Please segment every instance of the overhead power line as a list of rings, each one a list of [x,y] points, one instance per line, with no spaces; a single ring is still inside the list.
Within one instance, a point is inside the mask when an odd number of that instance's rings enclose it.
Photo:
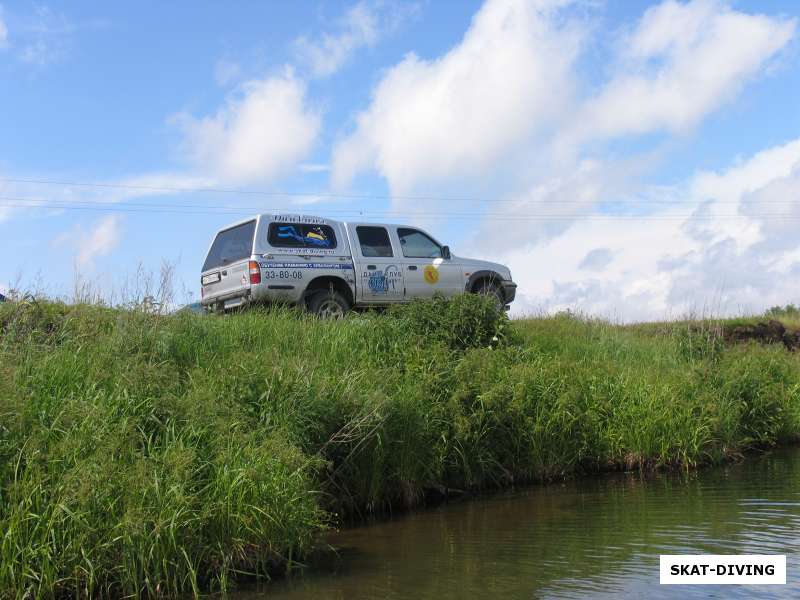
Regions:
[[[545,214],[521,213],[512,211],[501,213],[496,212],[428,211],[393,211],[349,209],[324,209],[324,214],[332,214],[339,218],[415,218],[454,220],[531,221],[566,220],[678,220],[695,219],[704,220],[753,218],[793,220],[800,218],[777,213],[700,215],[691,213],[681,214],[647,214],[577,213]],[[281,208],[271,207],[242,207],[203,205],[179,205],[129,202],[109,203],[94,201],[47,200],[32,198],[8,197],[0,196],[0,206],[22,208],[56,210],[81,210],[153,214],[222,215],[236,215],[247,216],[256,213],[289,213],[304,212],[302,208],[296,207]]]
[[[511,200],[492,200],[484,198],[470,197],[445,197],[421,195],[384,195],[318,192],[281,191],[229,189],[206,187],[162,186],[139,184],[107,183],[11,178],[0,178],[0,182],[63,186],[134,190],[145,191],[157,191],[187,193],[203,193],[279,197],[317,197],[337,199],[386,200],[406,200],[470,202],[516,202]]]
[[[394,200],[507,204],[523,204],[527,203],[542,204],[630,204],[635,202],[642,205],[658,204],[681,205],[681,200],[655,198],[631,200],[627,199],[612,199],[600,200],[588,203],[583,200],[562,199],[554,200],[537,200],[529,198],[507,199],[500,199],[481,197],[456,197],[429,195],[397,195],[363,194],[305,191],[231,189],[208,187],[163,186],[155,185],[51,180],[19,178],[0,178],[0,183],[11,183],[41,185],[157,192],[184,193],[223,194],[276,198],[280,197],[315,198],[326,198],[334,200],[381,200],[390,201]],[[785,200],[762,201],[758,204],[794,204],[800,202],[799,198]],[[729,204],[739,204],[734,200],[713,200],[714,203]]]

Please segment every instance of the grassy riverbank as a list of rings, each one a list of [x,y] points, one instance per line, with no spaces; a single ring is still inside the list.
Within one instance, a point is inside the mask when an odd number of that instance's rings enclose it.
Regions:
[[[88,306],[34,303],[0,305],[0,572],[0,596],[163,594],[225,588],[241,573],[265,574],[302,555],[319,531],[343,516],[418,504],[430,490],[482,488],[615,468],[689,467],[735,456],[751,447],[796,439],[800,431],[800,355],[779,344],[727,343],[725,324],[687,323],[649,327],[624,327],[565,315],[509,323],[480,298],[467,297],[454,302],[419,303],[388,314],[324,323],[289,310],[253,312],[221,318],[184,314],[167,317]]]

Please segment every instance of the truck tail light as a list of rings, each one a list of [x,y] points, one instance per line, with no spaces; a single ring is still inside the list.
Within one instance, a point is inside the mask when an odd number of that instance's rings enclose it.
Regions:
[[[249,261],[248,265],[249,267],[249,279],[251,284],[261,284],[261,272],[259,264],[257,261]]]

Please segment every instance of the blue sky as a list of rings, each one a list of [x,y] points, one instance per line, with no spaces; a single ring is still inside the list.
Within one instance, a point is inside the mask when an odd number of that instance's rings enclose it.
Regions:
[[[799,300],[795,282],[800,267],[800,71],[798,33],[800,6],[796,2],[508,0],[443,2],[375,0],[351,2],[166,3],[0,2],[0,242],[0,291],[17,286],[69,297],[77,275],[103,293],[118,295],[139,268],[156,272],[163,259],[174,263],[181,300],[197,290],[198,269],[214,229],[247,213],[283,208],[333,217],[362,210],[364,219],[411,222],[426,227],[461,254],[509,263],[521,289],[516,314],[570,308],[620,319],[662,318],[700,312],[739,313]]]

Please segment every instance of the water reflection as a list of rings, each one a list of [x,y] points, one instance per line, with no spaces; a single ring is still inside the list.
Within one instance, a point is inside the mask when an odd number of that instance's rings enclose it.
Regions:
[[[526,490],[455,504],[333,534],[326,541],[337,550],[314,557],[312,568],[287,580],[274,583],[262,590],[239,594],[239,600],[270,598],[454,598],[500,596],[508,598],[564,598],[636,596],[649,597],[798,597],[800,591],[800,449],[790,449],[750,459],[743,463],[683,476],[660,476],[645,480],[629,475],[595,477],[565,484],[533,487]],[[658,555],[685,553],[736,554],[787,554],[787,586],[658,586]]]

